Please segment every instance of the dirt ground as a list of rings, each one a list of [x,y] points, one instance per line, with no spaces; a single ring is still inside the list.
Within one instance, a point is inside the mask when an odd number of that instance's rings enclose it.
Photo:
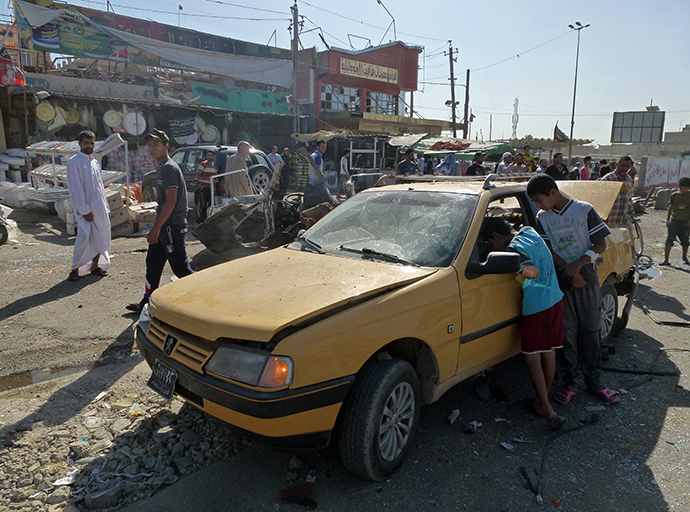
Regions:
[[[642,282],[638,296],[651,315],[634,306],[627,329],[614,336],[615,353],[604,362],[607,385],[621,393],[621,404],[606,408],[594,397],[580,393],[571,405],[556,407],[569,421],[566,431],[555,434],[521,405],[520,399],[530,395],[530,386],[522,359],[515,358],[453,388],[441,400],[423,409],[417,440],[403,466],[384,483],[365,482],[345,472],[333,450],[295,454],[276,452],[247,440],[175,400],[170,408],[144,386],[150,371],[133,349],[132,317],[122,307],[142,294],[146,241],[142,238],[115,238],[110,276],[101,279],[89,276],[75,283],[67,282],[73,242],[56,216],[16,210],[11,217],[19,223],[18,244],[0,245],[0,275],[4,292],[0,297],[0,485],[0,508],[23,510],[93,509],[160,510],[304,510],[304,505],[280,503],[280,490],[306,483],[314,503],[320,510],[477,510],[516,511],[540,509],[535,494],[526,488],[522,468],[541,474],[539,493],[546,508],[573,511],[690,511],[690,340],[686,325],[690,320],[690,267],[680,264],[680,248],[673,248],[671,266],[654,279]],[[111,503],[96,494],[108,491],[108,479],[100,483],[97,470],[110,459],[137,465],[138,472],[151,475],[132,482],[121,476]],[[646,254],[658,262],[662,259],[666,212],[649,211],[642,219]],[[109,446],[81,466],[77,482],[61,494],[50,483],[73,472],[74,445],[80,442]],[[197,270],[251,253],[243,249],[216,256],[192,239],[188,246],[193,268]],[[84,427],[97,415],[108,427],[100,430]],[[462,432],[471,420],[483,424],[473,435]],[[477,390],[487,385],[496,392],[483,401]],[[456,408],[460,415],[452,425],[446,419]],[[128,409],[114,407],[127,399]],[[511,452],[501,445],[504,441],[514,446]],[[172,461],[169,470],[157,461]]]

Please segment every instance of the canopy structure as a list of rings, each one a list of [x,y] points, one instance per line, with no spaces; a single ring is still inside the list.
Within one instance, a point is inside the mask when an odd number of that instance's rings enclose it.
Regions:
[[[112,39],[125,47],[135,48],[139,51],[124,51],[122,55],[113,56],[107,52],[101,58],[108,60],[126,60],[132,55],[149,65],[160,66],[171,63],[168,67],[176,67],[197,71],[202,71],[233,78],[289,88],[292,82],[292,62],[288,60],[222,53],[170,43],[99,25],[77,11],[68,8],[54,9],[39,6],[20,0],[14,0],[18,14],[26,20],[32,29],[55,23],[68,25],[76,23],[81,26],[88,26],[99,32],[99,36]],[[59,49],[65,53],[60,42],[43,40],[42,44],[57,44]]]
[[[391,146],[401,147],[403,149],[412,148],[417,153],[427,154],[435,156],[444,155],[453,152],[458,160],[471,160],[476,152],[483,151],[487,157],[496,154],[502,154],[507,151],[513,152],[512,148],[507,144],[498,142],[484,142],[444,137],[429,136],[429,134],[415,134],[409,135],[391,137],[388,142]],[[443,146],[454,149],[443,149]]]

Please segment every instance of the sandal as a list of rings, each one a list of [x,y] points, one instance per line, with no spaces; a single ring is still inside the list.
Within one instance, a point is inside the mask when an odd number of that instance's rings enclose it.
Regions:
[[[568,404],[576,394],[576,392],[563,388],[556,392],[553,397],[555,401],[561,404]]]
[[[131,312],[139,314],[142,311],[143,307],[141,303],[130,303],[125,306],[125,309]]]
[[[68,278],[69,281],[75,281],[79,280],[79,271],[77,270],[72,270],[69,275]]]
[[[90,274],[93,275],[100,277],[104,277],[108,275],[107,273],[108,272],[103,269],[99,267],[90,271]]]
[[[619,397],[616,392],[612,391],[608,388],[603,388],[595,392],[595,395],[599,397],[603,401],[608,404],[615,404],[619,402]]]
[[[563,417],[558,415],[554,415],[553,417],[548,420],[551,427],[554,431],[558,431],[559,430],[565,426],[567,422],[567,419]]]

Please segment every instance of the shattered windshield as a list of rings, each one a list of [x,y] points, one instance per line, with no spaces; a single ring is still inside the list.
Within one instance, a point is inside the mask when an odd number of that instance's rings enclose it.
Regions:
[[[318,248],[319,252],[350,257],[362,257],[398,263],[432,267],[445,267],[451,264],[461,247],[474,214],[477,196],[462,194],[408,190],[404,191],[384,191],[359,194],[347,201],[317,223],[290,247],[295,249]]]

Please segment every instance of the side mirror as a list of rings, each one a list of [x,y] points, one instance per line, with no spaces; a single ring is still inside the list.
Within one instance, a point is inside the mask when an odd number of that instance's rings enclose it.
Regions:
[[[476,274],[496,274],[517,273],[520,269],[520,258],[519,254],[511,252],[490,252],[485,263],[472,262],[470,266],[471,271]]]

